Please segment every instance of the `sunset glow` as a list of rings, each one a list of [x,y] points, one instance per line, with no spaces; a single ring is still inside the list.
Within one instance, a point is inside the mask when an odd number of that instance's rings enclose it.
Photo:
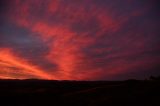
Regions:
[[[158,10],[159,8],[157,4],[159,0],[85,0],[1,0],[0,3],[0,79],[26,79],[30,78],[41,79],[66,80],[117,80],[132,78],[143,79],[151,75],[155,75],[160,74],[160,38],[159,23],[160,16]]]

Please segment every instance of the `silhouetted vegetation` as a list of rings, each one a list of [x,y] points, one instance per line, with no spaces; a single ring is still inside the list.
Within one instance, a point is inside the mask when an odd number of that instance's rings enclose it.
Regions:
[[[150,80],[160,80],[160,76],[154,77],[156,76],[150,76]]]
[[[154,81],[146,80],[148,81],[143,81],[132,79],[124,81],[55,81],[30,79],[28,80],[0,80],[0,98],[2,98],[0,102],[0,106],[160,106],[159,100],[160,98],[160,85],[159,80]],[[154,79],[156,78],[151,78]]]

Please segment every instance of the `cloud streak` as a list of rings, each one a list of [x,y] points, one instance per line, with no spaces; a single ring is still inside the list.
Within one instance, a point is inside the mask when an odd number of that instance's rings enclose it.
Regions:
[[[19,79],[23,78],[21,79],[26,78],[22,76],[24,75],[24,76],[28,75],[35,76],[41,79],[46,78],[44,79],[49,79],[53,78],[52,76],[48,74],[34,66],[28,63],[27,61],[23,60],[14,54],[13,54],[11,50],[7,49],[1,49],[0,56],[0,66],[3,66],[1,67],[1,71],[2,73],[0,74],[9,75],[6,77],[13,78],[11,77],[15,78],[17,77],[14,77],[14,74],[18,77],[19,74],[23,75],[19,77],[21,78]]]

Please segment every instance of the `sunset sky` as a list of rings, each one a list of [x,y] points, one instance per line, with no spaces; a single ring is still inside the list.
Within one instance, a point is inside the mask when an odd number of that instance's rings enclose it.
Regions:
[[[152,75],[160,75],[160,15],[159,0],[0,0],[0,79],[26,79],[31,78],[61,80],[121,80],[134,78],[137,79],[142,79],[147,78]]]

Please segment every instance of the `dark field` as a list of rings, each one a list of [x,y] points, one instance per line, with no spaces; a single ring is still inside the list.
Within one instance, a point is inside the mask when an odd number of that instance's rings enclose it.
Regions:
[[[118,81],[58,81],[36,80],[0,80],[0,106],[62,106],[60,105],[69,106],[160,106],[160,81],[158,80],[152,80],[140,81],[136,80]]]

